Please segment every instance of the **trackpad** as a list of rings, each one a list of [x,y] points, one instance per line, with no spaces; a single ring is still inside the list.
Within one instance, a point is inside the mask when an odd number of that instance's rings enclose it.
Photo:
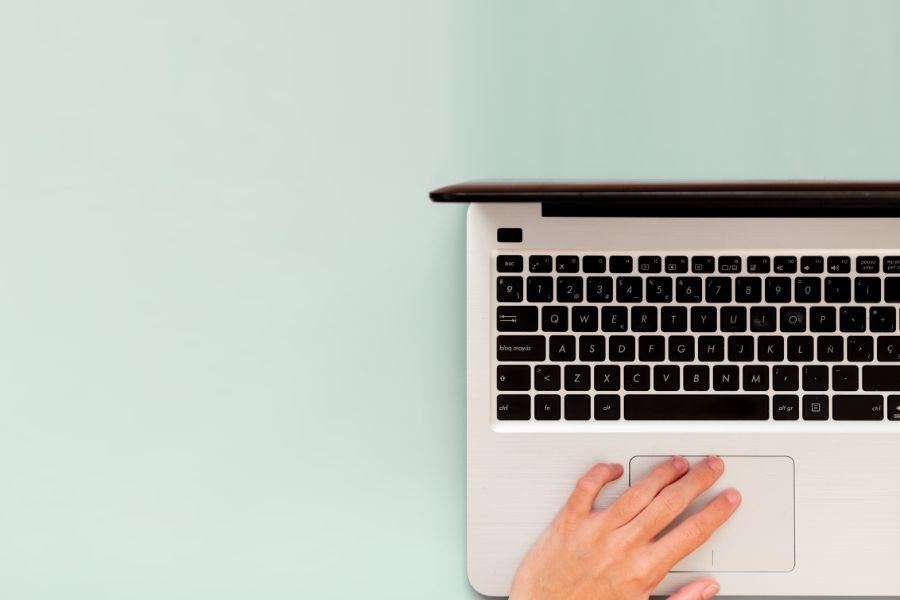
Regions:
[[[720,456],[725,463],[725,472],[712,488],[698,498],[672,526],[676,525],[701,509],[720,492],[732,487],[742,493],[742,504],[735,513],[704,545],[674,566],[672,572],[785,572],[793,569],[795,560],[794,529],[794,461],[788,456],[759,457],[739,456]],[[639,480],[668,456],[635,456],[630,460],[629,485]],[[705,458],[701,456],[684,456],[693,465]]]

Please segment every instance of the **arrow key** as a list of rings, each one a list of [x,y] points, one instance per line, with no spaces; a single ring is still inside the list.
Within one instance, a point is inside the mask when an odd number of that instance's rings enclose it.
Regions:
[[[895,421],[900,421],[900,395],[890,395],[887,399],[887,416],[888,420]]]

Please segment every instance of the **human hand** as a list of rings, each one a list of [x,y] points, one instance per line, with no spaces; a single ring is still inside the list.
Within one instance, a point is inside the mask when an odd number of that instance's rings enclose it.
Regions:
[[[717,496],[702,510],[684,521],[663,536],[658,536],[696,498],[710,487],[724,472],[724,463],[718,457],[710,457],[691,468],[685,458],[675,457],[657,467],[643,479],[633,485],[605,510],[595,511],[592,504],[603,487],[623,474],[623,466],[616,464],[597,464],[580,479],[566,503],[523,560],[514,578],[510,600],[554,600],[558,599],[625,600],[646,599],[675,564],[706,541],[737,509],[741,498],[736,490],[730,489]],[[670,600],[710,600],[720,589],[713,578],[702,577],[684,586],[672,596]]]

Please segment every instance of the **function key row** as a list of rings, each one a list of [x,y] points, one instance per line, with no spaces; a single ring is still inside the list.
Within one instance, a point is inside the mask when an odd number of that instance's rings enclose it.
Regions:
[[[527,258],[528,271],[532,273],[572,273],[582,272],[587,273],[672,273],[739,273],[744,270],[743,259],[739,256],[667,256],[641,255],[635,260],[632,256],[622,255],[605,256],[591,255],[580,257],[576,255],[533,255]],[[850,256],[800,256],[776,256],[772,259],[767,256],[749,256],[746,260],[746,272],[764,274],[772,272],[786,274],[802,273],[809,274],[831,273],[835,274],[852,273],[854,262]],[[884,273],[900,273],[900,256],[889,256],[882,259],[877,256],[860,256],[855,258],[855,269],[857,273],[879,273],[882,268]],[[525,271],[525,258],[520,255],[498,255],[496,265],[497,272],[516,273]]]

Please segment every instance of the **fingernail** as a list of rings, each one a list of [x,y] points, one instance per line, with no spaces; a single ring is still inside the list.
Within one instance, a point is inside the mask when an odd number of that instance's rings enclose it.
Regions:
[[[679,456],[672,457],[672,463],[676,470],[680,471],[686,471],[689,466],[688,462],[683,458]]]
[[[708,600],[717,594],[720,590],[720,586],[716,583],[712,583],[703,590],[702,595],[703,600]]]
[[[723,493],[726,499],[732,504],[738,504],[741,499],[741,495],[736,489],[730,489]]]
[[[712,470],[716,472],[720,472],[724,471],[724,465],[723,461],[719,458],[715,456],[709,456],[706,460],[707,463]]]

